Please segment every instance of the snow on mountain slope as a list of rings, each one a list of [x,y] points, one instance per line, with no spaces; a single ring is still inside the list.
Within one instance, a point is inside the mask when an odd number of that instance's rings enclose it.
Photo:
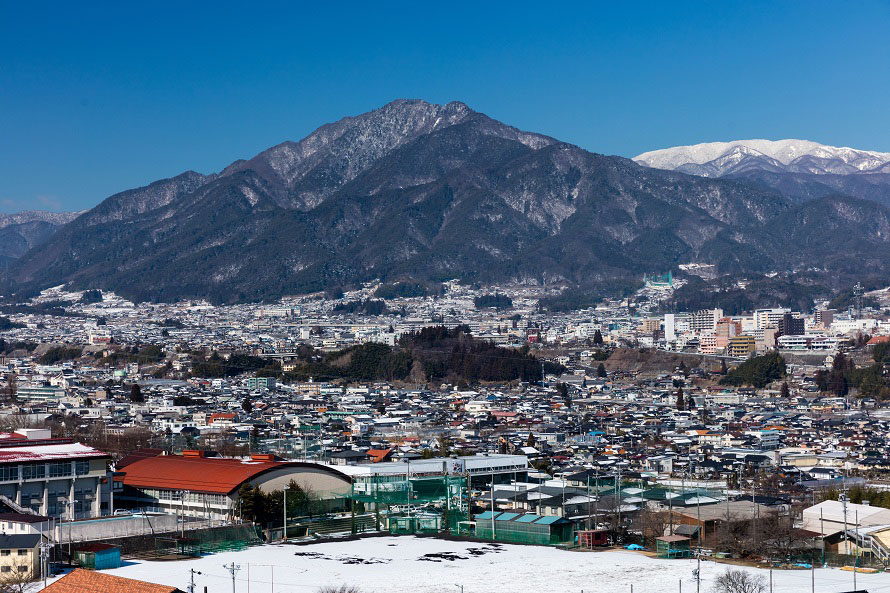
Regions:
[[[752,169],[786,172],[820,174],[845,174],[869,172],[875,172],[890,165],[890,153],[860,150],[847,147],[833,147],[806,140],[788,139],[775,141],[759,139],[724,142],[714,142],[656,150],[637,155],[634,160],[640,164],[659,169],[676,170],[707,177],[717,177]]]

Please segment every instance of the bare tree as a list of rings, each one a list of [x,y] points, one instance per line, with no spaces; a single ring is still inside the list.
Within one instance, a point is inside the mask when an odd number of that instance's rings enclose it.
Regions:
[[[755,548],[751,526],[751,522],[750,518],[742,518],[731,516],[726,520],[722,521],[717,534],[717,545],[722,549],[741,557],[746,557],[753,553]]]
[[[662,510],[647,510],[640,511],[635,520],[635,527],[641,532],[642,538],[654,546],[655,538],[663,536],[670,521],[669,512]]]
[[[727,568],[725,572],[716,579],[713,588],[713,593],[764,593],[767,587],[765,578],[761,575],[753,575],[745,570],[737,569]]]
[[[323,586],[317,589],[317,593],[361,593],[361,590],[357,586],[351,585],[343,584],[339,586],[333,586],[329,585]]]
[[[35,581],[30,571],[25,572],[18,572],[4,573],[0,580],[0,593],[30,593],[42,588],[42,583]]]

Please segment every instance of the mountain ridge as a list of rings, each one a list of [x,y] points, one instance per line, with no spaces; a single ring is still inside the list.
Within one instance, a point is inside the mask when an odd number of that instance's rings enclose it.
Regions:
[[[842,216],[833,231],[849,235],[848,248],[871,261],[890,254],[890,241],[881,225],[868,227],[868,235],[859,237],[853,229],[884,217],[883,207],[834,196],[808,206],[756,181],[730,178],[715,179],[643,166],[629,159],[593,153],[550,137],[520,130],[456,102],[438,105],[419,100],[397,100],[370,112],[323,125],[301,141],[282,143],[209,176],[191,172],[116,194],[62,228],[50,240],[13,263],[2,279],[5,291],[23,293],[58,284],[107,289],[136,300],[203,298],[219,303],[265,300],[337,286],[353,286],[371,279],[437,281],[454,278],[483,283],[510,281],[565,284],[605,292],[637,284],[644,272],[663,271],[692,260],[713,263],[722,273],[757,273],[803,265],[807,255],[774,229],[784,219],[800,221],[805,235],[821,236],[817,215]],[[813,265],[835,265],[837,258],[821,249]]]

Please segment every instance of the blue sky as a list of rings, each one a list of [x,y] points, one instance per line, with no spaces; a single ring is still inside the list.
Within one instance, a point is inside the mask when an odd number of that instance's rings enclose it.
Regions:
[[[395,98],[420,98],[435,102],[458,100],[513,126],[548,134],[596,152],[629,156],[665,146],[744,138],[803,138],[831,144],[890,152],[890,2],[428,3],[412,2],[312,3],[171,3],[29,3],[0,1],[0,213],[33,208],[63,210],[90,208],[111,194],[191,169],[207,173],[285,140],[298,140],[321,124],[378,107]]]

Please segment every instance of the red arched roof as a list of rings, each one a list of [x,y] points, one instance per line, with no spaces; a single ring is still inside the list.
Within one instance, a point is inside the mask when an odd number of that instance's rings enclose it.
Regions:
[[[258,461],[224,458],[185,457],[178,455],[165,455],[137,460],[130,463],[124,468],[125,476],[123,480],[125,485],[142,488],[170,489],[219,494],[228,494],[238,489],[244,483],[266,472],[289,467],[309,467],[334,474],[348,481],[349,477],[330,467],[313,463],[293,462]]]

